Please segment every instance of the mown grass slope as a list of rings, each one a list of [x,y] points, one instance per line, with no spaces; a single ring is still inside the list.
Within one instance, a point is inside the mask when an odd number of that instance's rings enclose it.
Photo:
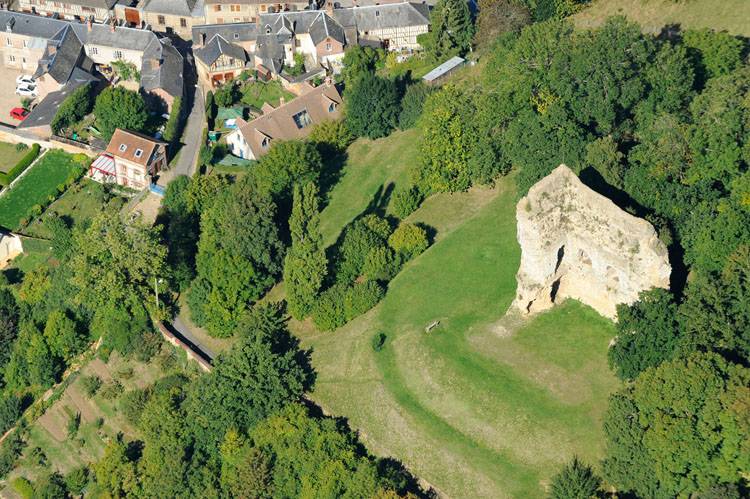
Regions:
[[[641,25],[645,31],[658,32],[666,25],[676,24],[685,29],[694,28],[710,28],[720,31],[725,30],[736,35],[750,36],[750,3],[746,0],[689,0],[685,1],[663,0],[595,0],[592,4],[572,18],[577,27],[593,27],[601,25],[608,16],[623,15]]]
[[[318,379],[312,398],[332,413],[348,417],[373,452],[401,459],[410,469],[439,490],[453,497],[543,497],[545,484],[560,465],[576,454],[593,463],[602,453],[601,419],[607,396],[618,384],[607,367],[606,347],[614,332],[611,323],[588,308],[573,301],[528,321],[504,315],[515,294],[515,279],[520,253],[515,237],[515,195],[512,178],[502,179],[494,189],[474,189],[467,193],[432,196],[410,219],[436,228],[436,244],[404,268],[391,283],[385,299],[374,309],[333,333],[317,333],[308,325],[291,324],[312,349]],[[392,137],[401,147],[384,147],[374,162],[358,163],[352,154],[322,220],[329,243],[341,225],[368,205],[357,189],[391,175],[377,170],[403,164],[405,158],[416,158],[416,147],[402,136]],[[370,339],[380,331],[388,336],[383,351],[374,352]],[[440,325],[428,334],[424,327],[439,319]],[[347,177],[358,181],[345,184]]]

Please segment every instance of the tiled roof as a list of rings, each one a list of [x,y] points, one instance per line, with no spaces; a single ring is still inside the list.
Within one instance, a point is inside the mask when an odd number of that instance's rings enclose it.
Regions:
[[[314,125],[326,120],[340,118],[342,111],[342,98],[337,88],[333,85],[324,84],[284,104],[241,126],[238,131],[247,143],[256,158],[262,156],[269,148],[261,146],[265,138],[270,143],[276,140],[287,140],[303,138],[309,134]],[[295,121],[295,116],[299,117],[301,112],[310,123],[306,126],[299,127]],[[331,105],[333,105],[333,111],[329,111]]]
[[[115,131],[106,150],[106,152],[118,158],[120,158],[145,166],[149,164],[155,151],[159,145],[164,145],[165,143],[135,132],[124,130],[118,128]]]

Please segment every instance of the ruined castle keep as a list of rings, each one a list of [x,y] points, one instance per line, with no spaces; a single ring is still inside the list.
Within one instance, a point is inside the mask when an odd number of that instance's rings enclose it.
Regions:
[[[659,239],[651,224],[620,209],[610,200],[585,186],[567,166],[561,165],[532,187],[526,196],[519,201],[516,208],[517,236],[522,252],[521,261],[517,276],[517,292],[514,304],[525,314],[532,314],[549,308],[567,298],[576,299],[592,307],[604,316],[616,319],[616,304],[636,302],[640,292],[656,287],[668,288],[671,270],[666,247]]]

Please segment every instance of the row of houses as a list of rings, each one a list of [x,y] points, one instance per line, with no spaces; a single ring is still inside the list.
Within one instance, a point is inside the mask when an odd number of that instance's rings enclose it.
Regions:
[[[119,60],[133,64],[140,72],[139,86],[146,95],[161,102],[168,112],[175,97],[182,97],[184,88],[184,59],[168,38],[162,38],[149,30],[124,27],[113,24],[83,23],[8,11],[0,11],[0,51],[0,58],[3,67],[21,70],[33,75],[36,81],[39,102],[18,128],[31,128],[46,131],[60,104],[70,93],[83,84],[101,81],[101,74],[97,69]]]
[[[210,24],[254,23],[263,15],[282,12],[292,12],[317,9],[322,6],[322,1],[314,0],[121,0],[69,0],[64,2],[55,0],[18,0],[18,10],[45,16],[54,16],[69,20],[92,20],[105,23],[114,19],[136,26],[150,25],[155,31],[173,33],[188,39],[194,26]],[[340,2],[335,2],[336,7],[365,7],[399,2],[402,0],[346,0],[344,5]],[[334,1],[330,0],[326,5],[334,6]]]
[[[311,10],[260,15],[255,22],[195,26],[192,31],[192,39],[199,77],[206,85],[215,86],[237,77],[243,70],[256,68],[276,74],[280,73],[283,67],[293,65],[294,54],[302,54],[305,58],[306,69],[323,68],[330,72],[338,72],[346,48],[357,44],[371,44],[398,51],[411,51],[419,48],[417,37],[429,31],[429,10],[425,4],[402,2],[385,5],[339,9]]]

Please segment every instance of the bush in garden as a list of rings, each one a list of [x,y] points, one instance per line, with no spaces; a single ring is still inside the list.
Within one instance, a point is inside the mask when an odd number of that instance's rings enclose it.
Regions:
[[[344,309],[344,299],[346,292],[346,285],[339,284],[332,287],[322,293],[321,294],[313,309],[312,316],[315,326],[319,329],[325,331],[333,330],[346,323],[346,317]]]
[[[407,189],[400,190],[395,193],[392,200],[391,209],[395,216],[401,219],[405,218],[416,210],[422,202],[423,198],[422,194],[417,186],[413,185]]]
[[[366,312],[376,305],[382,298],[384,294],[384,290],[377,282],[371,281],[367,281],[362,283],[358,283],[348,289],[345,295],[344,304],[345,323]]]
[[[422,253],[429,245],[427,234],[423,228],[413,224],[407,223],[402,223],[391,235],[388,240],[388,243],[391,248],[408,260]]]

